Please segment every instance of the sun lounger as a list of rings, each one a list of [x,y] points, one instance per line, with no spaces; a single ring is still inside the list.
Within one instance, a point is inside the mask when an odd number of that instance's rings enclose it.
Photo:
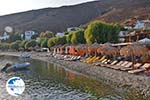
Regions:
[[[135,67],[136,69],[140,67],[142,64],[141,63],[137,63],[134,65],[134,69]]]
[[[137,69],[128,71],[128,73],[135,74],[145,71],[145,68],[139,68],[141,69]]]
[[[123,71],[128,71],[134,69],[130,66],[132,66],[132,62],[128,62],[126,65],[121,67],[120,69]]]
[[[106,58],[106,56],[102,56],[104,57],[101,57],[99,61],[101,62],[102,61]]]
[[[100,66],[106,62],[107,60],[108,59],[103,59],[102,61],[94,64],[94,65],[99,66]]]
[[[128,71],[134,69],[131,67],[123,67],[119,70],[126,71]]]
[[[104,64],[108,64],[112,61],[109,59],[108,60],[104,62]]]
[[[115,60],[109,65],[114,65],[119,61]]]
[[[104,59],[101,63],[105,64],[104,63],[108,60],[106,59]]]
[[[130,62],[123,67],[128,68],[132,66],[132,62]]]
[[[143,65],[139,67],[141,68],[137,69],[128,71],[128,73],[136,74],[142,72],[143,72],[148,68],[150,68],[150,63],[146,63]]]
[[[80,60],[81,58],[81,56],[77,56],[77,60]]]
[[[142,67],[146,69],[150,68],[150,63],[145,63]]]
[[[132,69],[130,68],[132,64],[133,63],[126,61],[121,61],[119,62],[115,65],[111,67],[111,68],[115,69],[126,70]]]
[[[119,62],[115,65],[108,66],[111,68],[116,69],[120,69],[122,63],[123,65],[124,61],[121,61]]]
[[[128,61],[123,61],[125,62],[120,65],[123,67],[129,63]]]
[[[120,66],[121,66],[122,63],[123,65],[124,61],[121,61],[119,62],[115,65]]]

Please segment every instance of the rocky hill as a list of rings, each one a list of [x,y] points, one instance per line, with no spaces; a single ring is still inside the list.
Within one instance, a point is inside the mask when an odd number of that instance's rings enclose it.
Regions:
[[[145,16],[149,17],[150,15],[150,0],[97,0],[99,1],[95,1],[81,4],[72,6],[65,6],[57,8],[47,8],[43,9],[35,10],[19,13],[2,16],[0,16],[0,34],[2,34],[4,30],[4,27],[9,26],[13,27],[16,30],[14,31],[22,32],[26,30],[34,30],[39,32],[47,30],[55,31],[53,32],[65,31],[67,27],[78,26],[83,25],[91,21],[96,20],[104,20],[110,22],[121,22],[127,19],[131,18],[135,16]]]

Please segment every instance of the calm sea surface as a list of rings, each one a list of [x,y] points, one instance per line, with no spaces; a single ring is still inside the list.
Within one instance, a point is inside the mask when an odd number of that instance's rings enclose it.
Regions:
[[[14,72],[6,73],[0,73],[0,100],[143,100],[142,96],[141,96],[135,92],[125,92],[124,90],[120,89],[116,89],[111,86],[105,84],[101,81],[96,81],[95,79],[87,77],[72,71],[66,69],[62,66],[61,66],[54,64],[50,64],[50,63],[37,60],[27,59],[21,59],[16,57],[4,56],[0,58],[0,68],[1,68],[8,62],[15,63],[28,62],[32,63],[28,70],[23,70]],[[14,76],[22,78],[24,80],[26,88],[23,94],[18,97],[14,97],[8,94],[5,87],[6,83],[6,82],[9,78],[14,77]]]

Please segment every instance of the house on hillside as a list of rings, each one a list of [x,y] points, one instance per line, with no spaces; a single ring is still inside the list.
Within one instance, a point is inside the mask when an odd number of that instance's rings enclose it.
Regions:
[[[150,20],[139,20],[141,21],[138,20],[135,25],[134,29],[139,29],[146,30],[150,30]]]
[[[9,36],[7,32],[4,32],[3,36],[0,36],[0,40],[5,40],[9,39],[10,36]]]
[[[137,23],[134,21],[128,21],[127,23],[126,21],[124,28],[130,30],[131,28],[132,30],[135,25]]]
[[[120,43],[121,42],[125,42],[125,38],[128,34],[128,31],[120,31],[118,35]]]
[[[130,29],[143,30],[150,30],[150,20],[136,20],[138,21],[133,20],[135,21],[130,21],[126,22],[124,27],[125,29],[129,29],[130,31]]]
[[[82,28],[76,27],[69,27],[68,29],[67,27],[67,32],[70,33],[70,32],[74,32],[81,29]]]
[[[56,37],[60,37],[64,36],[64,33],[58,32],[57,34],[56,32]]]
[[[33,35],[38,34],[34,31],[25,31],[24,35],[24,39],[27,40],[31,40]]]
[[[150,38],[150,32],[138,32],[134,31],[129,33],[130,32],[122,31],[121,31],[118,36],[119,36],[120,43],[121,42],[135,42],[141,39],[146,38]]]

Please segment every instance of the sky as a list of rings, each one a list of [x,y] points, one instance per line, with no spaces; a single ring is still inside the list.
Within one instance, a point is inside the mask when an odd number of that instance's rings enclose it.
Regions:
[[[93,1],[95,0],[0,0],[0,15],[4,15],[14,13],[21,12],[25,11],[38,9],[42,8],[53,7],[58,7],[66,5],[73,5],[82,3],[84,2]]]

